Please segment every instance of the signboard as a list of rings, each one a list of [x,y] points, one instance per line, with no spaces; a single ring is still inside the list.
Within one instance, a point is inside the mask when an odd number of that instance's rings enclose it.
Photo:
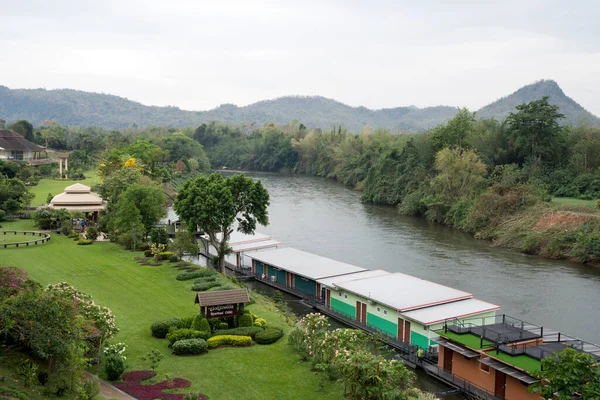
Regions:
[[[204,316],[207,318],[216,318],[231,317],[236,315],[238,306],[237,304],[230,304],[226,305],[222,305],[208,306],[204,307],[205,311]]]

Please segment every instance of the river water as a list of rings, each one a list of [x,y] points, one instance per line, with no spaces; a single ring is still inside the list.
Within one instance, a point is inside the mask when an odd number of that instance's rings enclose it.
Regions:
[[[383,269],[393,272],[401,272],[472,293],[478,298],[501,306],[500,312],[595,343],[600,343],[600,269],[559,261],[548,260],[494,247],[490,243],[474,239],[468,235],[446,227],[429,223],[422,218],[402,216],[393,207],[379,206],[361,203],[359,193],[331,180],[299,175],[252,173],[248,175],[261,180],[270,193],[271,203],[269,210],[270,224],[266,227],[259,226],[258,231],[269,234],[286,245],[369,269]]]

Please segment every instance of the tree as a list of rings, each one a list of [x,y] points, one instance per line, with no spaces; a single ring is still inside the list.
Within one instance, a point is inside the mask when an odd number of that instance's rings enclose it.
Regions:
[[[0,176],[0,208],[7,212],[10,215],[15,213],[19,210],[27,207],[33,198],[33,194],[30,193],[27,187],[19,178],[13,178],[7,179]]]
[[[163,228],[155,228],[151,229],[150,234],[151,243],[156,244],[164,244],[164,245],[168,244],[168,235],[167,231]]]
[[[139,210],[141,221],[144,227],[144,233],[147,235],[155,224],[160,220],[160,218],[166,215],[165,196],[161,188],[156,186],[132,185],[122,195],[117,205],[122,207],[124,203],[132,204]]]
[[[12,130],[24,136],[26,140],[33,142],[34,140],[33,128],[32,124],[25,120],[20,120],[8,126],[8,129]]]
[[[559,136],[562,130],[559,120],[565,117],[559,111],[559,106],[550,104],[546,95],[542,99],[523,104],[516,107],[517,113],[511,112],[505,121],[508,126],[507,133],[513,144],[519,149],[523,158],[529,157],[538,163],[542,161],[543,156],[548,155],[557,145]]]
[[[181,259],[184,254],[187,253],[194,255],[198,254],[198,246],[194,242],[191,233],[184,231],[177,231],[175,234],[175,238],[170,247],[177,257]]]
[[[133,203],[127,202],[119,202],[116,207],[115,214],[110,220],[108,225],[111,233],[117,236],[117,241],[127,248],[135,249],[136,245],[142,240],[145,232],[145,228],[141,221],[141,215],[139,210]]]
[[[575,394],[579,394],[582,399],[596,399],[600,398],[600,366],[591,354],[581,352],[571,348],[565,348],[564,350],[542,360],[542,370],[538,373],[538,377],[541,381],[540,384],[533,387],[532,391],[539,393],[545,399],[568,400],[572,400]]]
[[[209,236],[208,242],[215,247],[220,271],[225,274],[225,256],[230,250],[228,242],[234,226],[234,222],[237,222],[237,230],[245,234],[253,234],[258,223],[266,227],[268,223],[268,216],[269,194],[260,181],[256,181],[242,174],[238,174],[225,178],[220,174],[214,173],[208,176],[201,176],[186,182],[183,186],[174,205],[175,210],[191,232],[195,232],[197,226]]]
[[[450,201],[460,197],[468,197],[484,183],[484,177],[486,172],[486,168],[479,158],[477,154],[470,150],[463,150],[446,148],[441,150],[436,154],[435,169],[440,173],[434,177],[431,183],[434,193],[446,201]]]
[[[455,146],[462,150],[464,139],[472,132],[475,122],[475,113],[470,111],[466,108],[459,108],[455,116],[444,124],[440,125],[432,130],[431,139],[433,144],[436,149],[440,149],[444,147],[450,147]]]

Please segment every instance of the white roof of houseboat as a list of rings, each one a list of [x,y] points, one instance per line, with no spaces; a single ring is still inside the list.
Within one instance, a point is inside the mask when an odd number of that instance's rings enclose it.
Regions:
[[[231,234],[228,242],[231,247],[241,244],[269,240],[271,239],[271,236],[265,234],[257,233],[247,235],[241,232],[234,230]],[[222,237],[222,233],[217,233],[217,240],[221,240]],[[202,238],[208,239],[208,235],[203,235]]]
[[[361,271],[354,273],[340,276],[330,277],[318,280],[317,282],[324,286],[329,287],[335,286],[338,283],[370,278],[378,276],[391,274],[390,272],[383,270],[379,269],[377,270],[367,270]]]
[[[340,275],[351,274],[359,271],[363,271],[366,269],[324,257],[292,248],[283,248],[279,249],[260,252],[253,254],[246,254],[248,257],[272,266],[276,267],[313,280]]]
[[[233,252],[236,253],[250,251],[275,247],[282,245],[283,243],[277,240],[269,239],[270,240],[265,240],[254,242],[248,243],[244,243],[231,246]]]
[[[426,325],[430,325],[457,318],[462,318],[500,309],[500,306],[489,303],[476,299],[467,299],[420,309],[403,313],[404,316],[411,319]]]
[[[391,274],[347,282],[340,282],[335,286],[396,309],[401,312],[422,308],[469,298],[473,297],[472,294],[448,287],[412,276],[400,273],[393,273]]]

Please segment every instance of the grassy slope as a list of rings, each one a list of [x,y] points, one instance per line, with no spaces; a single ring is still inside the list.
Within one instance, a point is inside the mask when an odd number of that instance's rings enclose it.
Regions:
[[[116,316],[121,332],[114,340],[127,343],[128,370],[147,369],[147,365],[137,358],[155,347],[166,355],[158,369],[159,374],[169,373],[173,376],[189,379],[193,384],[191,390],[202,393],[213,399],[293,399],[342,399],[342,392],[338,385],[329,386],[325,393],[319,391],[318,379],[286,343],[285,337],[273,345],[239,349],[227,348],[211,351],[206,355],[194,357],[176,357],[170,354],[166,341],[150,337],[149,325],[154,321],[175,316],[188,316],[198,312],[193,294],[190,290],[191,282],[179,282],[174,279],[178,271],[165,265],[161,267],[140,266],[132,260],[138,254],[127,251],[112,243],[97,243],[90,246],[78,246],[71,240],[60,235],[53,235],[51,242],[34,248],[0,250],[0,264],[23,267],[32,278],[44,284],[66,281],[79,289],[92,295],[99,304],[110,307]],[[270,324],[284,326],[283,319],[268,305],[260,301],[250,307],[254,313],[266,318]],[[22,229],[30,221],[17,221]],[[13,229],[13,223],[5,223],[5,228]]]
[[[76,183],[80,183],[89,186],[97,184],[99,179],[98,175],[93,171],[89,171],[85,173],[86,179],[82,180],[65,180],[41,179],[37,185],[29,188],[34,195],[34,198],[31,203],[32,206],[36,206],[46,204],[48,193],[55,195],[63,192],[66,187]]]
[[[583,208],[596,209],[596,200],[584,200],[573,198],[552,197],[552,203],[557,205],[578,206]]]

